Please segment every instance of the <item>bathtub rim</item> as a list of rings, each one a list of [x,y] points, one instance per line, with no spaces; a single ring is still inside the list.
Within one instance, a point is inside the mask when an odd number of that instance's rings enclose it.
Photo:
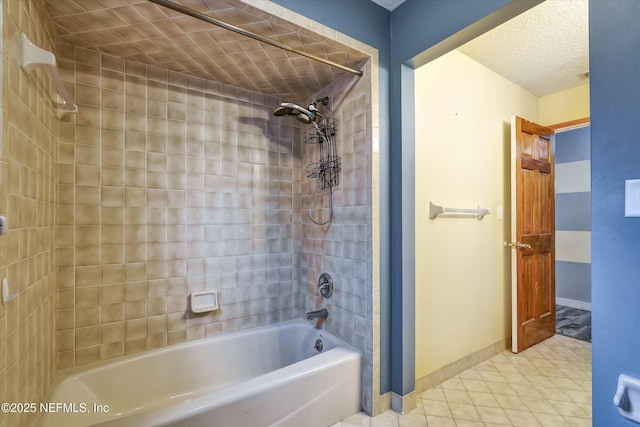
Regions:
[[[252,327],[240,330],[197,339],[180,343],[148,350],[128,355],[119,356],[114,358],[93,362],[56,371],[54,380],[43,397],[43,402],[50,401],[54,391],[56,390],[60,383],[72,377],[110,365],[117,365],[126,363],[130,361],[179,349],[186,349],[190,347],[195,347],[206,341],[213,341],[231,336],[237,334],[241,335],[254,333],[261,329],[276,329],[279,327],[290,325],[299,325],[304,326],[311,330],[328,335],[335,341],[337,345],[356,352],[362,357],[365,357],[359,349],[339,338],[330,332],[323,328],[319,328],[308,321],[301,318],[292,319],[274,323]]]
[[[194,347],[200,344],[204,341],[211,341],[237,334],[252,333],[260,329],[271,329],[275,328],[279,325],[283,326],[290,325],[299,325],[306,326],[319,332],[328,335],[340,345],[356,351],[362,355],[362,351],[323,328],[318,328],[308,321],[301,318],[294,318],[296,319],[284,320],[280,322],[270,323],[266,325],[254,326],[236,331],[219,334],[156,348],[135,353],[89,363],[62,369],[56,371],[55,378],[45,396],[49,395],[49,391],[53,390],[55,385],[61,380],[73,375],[96,368],[100,368],[106,365],[123,363],[140,358],[147,357],[153,354],[167,352],[173,349]]]
[[[320,359],[311,362],[309,358],[285,367],[272,371],[260,376],[215,392],[173,405],[160,407],[148,412],[133,413],[121,418],[115,418],[93,425],[97,427],[137,427],[141,425],[164,426],[180,420],[186,412],[193,416],[197,416],[212,410],[209,401],[212,395],[223,396],[214,402],[213,406],[223,405],[234,401],[238,397],[246,397],[244,390],[250,387],[252,391],[250,397],[272,389],[274,385],[283,385],[300,376],[314,375],[323,368],[339,363],[352,363],[356,358],[362,375],[363,358],[360,350],[337,346],[327,351],[313,356]],[[362,410],[362,379],[357,387],[358,389],[360,410]],[[279,371],[288,369],[294,371],[295,375],[282,377]],[[313,364],[320,366],[307,369],[307,365]],[[175,406],[180,406],[181,412],[175,412]],[[328,359],[330,363],[317,363],[325,361],[322,359]],[[341,356],[339,361],[335,360],[337,354]]]

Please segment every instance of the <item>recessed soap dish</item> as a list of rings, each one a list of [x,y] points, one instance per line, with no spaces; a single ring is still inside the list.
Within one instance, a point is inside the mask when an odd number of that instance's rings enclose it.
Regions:
[[[209,291],[195,292],[190,295],[190,299],[191,311],[194,313],[203,313],[213,311],[219,309],[218,296],[218,290],[211,290]]]

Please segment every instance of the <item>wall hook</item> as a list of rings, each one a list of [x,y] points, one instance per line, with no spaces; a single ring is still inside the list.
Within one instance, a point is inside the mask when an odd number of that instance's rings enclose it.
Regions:
[[[8,302],[9,302],[17,298],[19,291],[16,290],[13,294],[9,294],[9,289],[8,282],[6,278],[4,278],[2,282],[2,301],[5,306]]]

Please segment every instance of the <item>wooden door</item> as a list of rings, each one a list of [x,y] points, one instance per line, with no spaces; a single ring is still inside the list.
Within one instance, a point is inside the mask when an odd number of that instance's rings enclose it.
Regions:
[[[514,116],[512,120],[512,189],[512,225],[512,303],[512,351],[517,353],[555,334],[555,251],[554,164],[552,141],[554,130]]]

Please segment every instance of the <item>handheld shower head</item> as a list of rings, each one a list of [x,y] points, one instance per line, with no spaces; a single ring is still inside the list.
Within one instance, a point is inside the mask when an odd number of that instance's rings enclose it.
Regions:
[[[296,118],[301,122],[305,124],[310,124],[313,120],[312,118],[304,113],[300,113],[296,115]]]
[[[295,116],[301,123],[313,125],[314,130],[308,129],[305,134],[307,143],[319,144],[320,150],[320,161],[307,166],[308,177],[317,179],[316,184],[308,204],[307,211],[310,219],[314,224],[321,225],[329,224],[332,220],[334,211],[333,204],[333,187],[338,184],[339,175],[341,170],[341,158],[336,155],[331,138],[335,135],[335,126],[332,112],[328,107],[330,123],[323,113],[329,102],[329,97],[318,99],[305,108],[293,103],[283,102],[273,110],[274,116]],[[314,204],[318,191],[328,189],[329,213],[328,219],[320,220],[314,217],[312,211],[317,208]]]
[[[292,110],[281,105],[282,106],[277,107],[273,112],[274,116],[284,116],[288,115],[292,113]]]
[[[281,103],[273,112],[275,116],[282,116],[291,115],[296,116],[297,119],[303,123],[308,124],[315,120],[316,113],[308,110],[296,104],[292,103]]]

